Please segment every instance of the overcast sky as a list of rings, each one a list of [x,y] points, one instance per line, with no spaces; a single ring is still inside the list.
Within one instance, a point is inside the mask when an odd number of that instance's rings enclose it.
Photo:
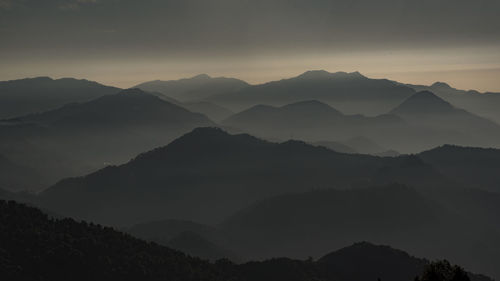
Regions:
[[[445,81],[459,88],[500,92],[500,0],[160,0],[0,0],[0,80],[42,75],[55,77],[70,76],[85,78],[126,88],[145,80],[160,79],[172,79],[203,73],[236,77],[255,83],[292,76],[309,69],[325,69],[331,71],[359,71],[371,77],[385,77],[413,83],[431,83],[437,80]]]

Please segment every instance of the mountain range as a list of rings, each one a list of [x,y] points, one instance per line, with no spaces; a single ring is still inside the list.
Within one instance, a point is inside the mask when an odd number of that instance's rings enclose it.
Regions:
[[[255,85],[233,78],[212,78],[207,75],[172,81],[152,81],[131,89],[123,90],[84,80],[39,78],[0,82],[0,100],[8,107],[0,117],[0,197],[39,207],[50,215],[17,203],[0,201],[0,241],[9,241],[0,245],[0,268],[12,275],[11,279],[68,280],[74,272],[81,278],[94,279],[99,271],[108,279],[172,280],[375,280],[409,280],[432,267],[451,267],[445,262],[432,265],[393,248],[358,242],[363,241],[400,248],[431,259],[446,259],[497,278],[500,274],[497,262],[500,258],[500,179],[498,175],[500,159],[500,126],[491,119],[493,99],[480,111],[487,97],[496,95],[456,90],[443,83],[421,88],[382,79],[370,79],[358,73],[310,71],[296,77]],[[474,95],[472,107],[456,105]],[[95,223],[119,227],[125,234]],[[473,280],[489,280],[485,277],[469,274]],[[63,265],[64,270],[56,271],[55,264]],[[462,101],[453,95],[467,96]]]
[[[240,90],[241,89],[249,86],[249,84],[239,79],[220,77],[213,78],[205,74],[201,74],[190,78],[176,80],[162,81],[160,80],[145,82],[135,86],[134,88],[138,88],[144,90],[144,91],[157,92],[161,93],[169,97],[180,100],[182,102],[190,101],[191,102],[204,100],[212,96]]]
[[[0,151],[7,157],[21,163],[29,163],[31,168],[40,174],[44,175],[53,182],[62,178],[74,175],[79,175],[96,170],[110,164],[126,162],[139,153],[166,144],[175,138],[197,127],[215,125],[212,121],[202,114],[192,112],[137,89],[128,89],[115,94],[108,95],[86,102],[69,104],[54,110],[22,116],[5,121],[0,127]]]
[[[170,218],[196,221],[220,226],[228,239],[207,239],[206,233],[198,233],[196,229],[185,229],[204,239],[212,249],[218,246],[240,257],[265,258],[282,255],[303,258],[305,254],[319,255],[324,248],[333,248],[361,240],[367,240],[409,249],[420,255],[436,258],[447,257],[471,268],[494,276],[498,275],[493,263],[484,261],[500,258],[497,248],[490,246],[500,243],[499,234],[500,225],[495,217],[499,196],[477,190],[469,190],[472,186],[454,175],[453,171],[433,168],[446,154],[439,150],[433,152],[435,156],[421,159],[419,155],[384,157],[340,153],[296,141],[273,143],[242,134],[230,135],[217,128],[199,128],[177,139],[168,145],[140,155],[127,164],[106,168],[83,177],[65,179],[41,193],[33,202],[57,213],[113,225],[128,225],[146,221]],[[375,187],[394,182],[410,185],[415,189],[396,185],[383,188]],[[495,172],[485,173],[485,183],[494,182]],[[354,188],[354,191],[327,190],[331,188],[340,189]],[[161,243],[169,244],[174,237],[169,237]],[[448,243],[439,243],[444,238]],[[461,229],[466,225],[468,230]]]
[[[0,237],[3,242],[0,246],[0,267],[3,277],[14,280],[183,280],[286,281],[322,280],[327,281],[370,280],[374,278],[383,278],[390,281],[409,281],[429,269],[429,261],[412,257],[404,252],[385,246],[378,246],[368,243],[358,243],[331,253],[315,261],[310,260],[306,261],[279,258],[258,262],[235,264],[226,259],[211,263],[153,243],[149,243],[119,232],[107,227],[85,222],[78,222],[72,219],[53,219],[37,209],[13,202],[0,201]],[[462,272],[473,281],[492,281],[486,276]],[[352,259],[357,259],[356,265],[357,271],[353,271]]]
[[[414,89],[383,79],[370,79],[357,72],[350,73],[342,72],[330,73],[322,70],[308,71],[296,77],[250,86],[233,92],[216,95],[206,99],[234,110],[241,110],[254,105],[263,104],[279,106],[306,100],[317,100],[332,105],[344,112],[351,113],[380,114],[392,108],[414,93]]]
[[[430,166],[415,156],[403,156],[395,158],[382,158],[374,156],[338,153],[325,148],[312,146],[298,141],[289,141],[282,143],[270,143],[245,134],[231,135],[219,129],[213,128],[198,128],[165,146],[140,155],[124,165],[108,167],[83,177],[65,179],[39,194],[44,203],[55,211],[100,222],[128,224],[149,219],[163,219],[170,214],[176,214],[176,219],[188,219],[200,221],[217,221],[231,212],[262,198],[287,192],[308,190],[312,188],[364,186],[374,184],[396,182],[428,187],[449,184],[449,181]],[[93,202],[91,207],[85,202]]]
[[[460,109],[456,108],[430,92],[420,92],[411,96],[386,114],[373,117],[368,117],[361,115],[346,115],[324,103],[317,101],[303,101],[279,107],[264,105],[258,105],[231,116],[221,122],[224,126],[240,129],[251,134],[268,139],[277,140],[283,140],[295,138],[315,143],[320,142],[337,141],[341,139],[371,139],[385,147],[407,153],[417,152],[444,144],[452,144],[489,147],[497,147],[500,140],[500,125]],[[359,152],[374,152],[368,149]]]
[[[39,77],[37,78],[29,78],[25,79],[0,82],[0,119],[6,119],[33,113],[41,112],[57,108],[70,103],[88,101],[105,95],[114,94],[121,90],[117,88],[103,85],[92,81],[72,79],[74,78],[53,79],[48,77]]]
[[[460,90],[452,87],[446,83],[442,82],[437,82],[429,86],[405,84],[417,91],[430,91],[441,97],[457,107],[466,109],[466,110],[495,121],[496,123],[500,123],[500,115],[497,107],[500,105],[500,93],[487,92],[483,93],[473,90]]]

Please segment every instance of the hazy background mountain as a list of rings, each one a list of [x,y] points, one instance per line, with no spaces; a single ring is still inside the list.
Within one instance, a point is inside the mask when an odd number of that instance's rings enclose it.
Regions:
[[[57,79],[55,80],[48,77],[39,77],[37,78],[29,78],[25,79],[0,82],[0,119],[12,118],[23,115],[45,111],[60,107],[68,103],[88,101],[105,95],[114,94],[120,91],[120,88],[105,86],[92,81],[84,80],[79,80],[71,78]]]
[[[173,98],[180,100],[181,102],[192,101],[198,101],[210,98],[212,96],[226,93],[236,91],[249,86],[250,85],[240,79],[220,77],[213,78],[205,74],[201,74],[191,78],[187,78],[178,80],[163,81],[159,80],[142,83],[134,87],[147,91],[159,92]]]
[[[490,119],[500,124],[500,114],[498,109],[500,106],[500,93],[493,93],[489,92],[485,93],[481,93],[475,90],[460,90],[452,87],[448,84],[443,82],[437,82],[429,86],[405,84],[417,91],[429,91],[434,93],[444,99],[448,101],[456,107],[463,108],[469,111]]]
[[[34,170],[54,182],[64,177],[84,174],[101,168],[111,164],[126,162],[139,153],[168,143],[179,136],[199,126],[211,126],[215,124],[202,114],[192,112],[137,89],[129,89],[116,94],[104,96],[88,102],[70,104],[51,111],[23,116],[7,121],[0,128],[0,133],[3,137],[0,141],[0,151],[8,157],[20,163],[29,163]]]
[[[360,113],[374,115],[386,112],[414,93],[413,89],[385,79],[370,79],[357,72],[350,73],[342,72],[331,73],[322,70],[308,71],[296,77],[247,87],[233,92],[216,95],[208,99],[236,111],[258,104],[263,104],[279,106],[306,100],[316,100],[327,103],[344,112],[353,114]]]
[[[266,139],[283,140],[294,138],[314,143],[319,142],[338,141],[344,139],[349,139],[344,144],[362,153],[377,154],[392,150],[389,155],[397,155],[398,151],[404,153],[413,153],[432,148],[444,144],[452,144],[487,147],[497,147],[500,140],[500,125],[461,109],[456,108],[430,92],[420,92],[411,96],[386,114],[370,117],[359,115],[346,115],[331,107],[318,101],[303,101],[279,107],[264,105],[258,105],[233,115],[221,122],[225,126],[239,129]]]
[[[453,130],[461,133],[479,136],[488,136],[495,139],[499,136],[500,126],[494,122],[453,106],[449,103],[432,93],[427,91],[422,91],[410,97],[397,107],[390,112],[402,117],[409,122],[425,127],[444,130]]]

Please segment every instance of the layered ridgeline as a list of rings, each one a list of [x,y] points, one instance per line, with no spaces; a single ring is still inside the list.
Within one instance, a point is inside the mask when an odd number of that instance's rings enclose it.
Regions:
[[[478,213],[476,218],[469,214],[461,215],[459,202],[444,201],[441,197],[425,195],[407,187],[396,185],[344,191],[332,190],[321,190],[277,196],[257,203],[237,213],[219,226],[223,234],[229,237],[226,247],[252,258],[259,258],[280,255],[300,258],[304,258],[308,255],[318,256],[324,253],[324,249],[335,248],[358,241],[366,240],[381,244],[387,244],[406,249],[418,255],[433,258],[446,258],[466,266],[476,271],[484,272],[495,277],[500,275],[496,261],[500,258],[500,231],[494,226],[483,221]],[[467,194],[460,196],[459,192],[447,191],[447,196],[463,199]],[[499,209],[490,210],[490,216]],[[476,204],[482,204],[479,199]]]
[[[363,155],[337,153],[322,147],[317,147],[297,141],[289,141],[282,143],[270,143],[245,134],[231,135],[217,128],[198,128],[165,146],[140,155],[126,164],[108,167],[83,177],[65,179],[40,194],[45,205],[56,211],[105,223],[122,224],[165,218],[190,219],[213,222],[222,219],[231,212],[262,198],[287,192],[308,190],[316,188],[345,188],[395,182],[399,182],[427,188],[450,185],[449,181],[430,166],[415,156],[403,156],[395,158],[385,158]]]
[[[471,191],[447,191],[443,197],[424,195],[410,188],[399,185],[385,186],[343,191],[333,190],[321,190],[277,196],[257,203],[233,215],[223,223],[214,227],[186,221],[167,220],[138,224],[126,230],[132,235],[180,250],[212,259],[227,257],[238,260],[267,258],[277,256],[286,256],[304,259],[310,256],[322,256],[326,249],[338,248],[351,243],[364,240],[393,245],[430,258],[446,258],[464,265],[476,271],[498,276],[496,261],[499,257],[498,248],[500,241],[498,222],[493,216],[499,211],[492,208],[493,199],[478,199],[479,193]],[[188,247],[181,243],[174,243],[182,236],[184,241],[191,241]],[[489,209],[490,220],[488,222],[481,218],[487,214]],[[485,205],[482,212],[477,212],[484,206],[473,206],[472,201],[479,205]],[[498,197],[495,204],[500,204]]]
[[[121,163],[127,161],[139,153],[165,144],[196,127],[215,125],[206,116],[192,112],[137,89],[129,89],[113,95],[108,95],[86,102],[69,104],[54,110],[18,117],[4,122],[0,127],[0,153],[19,163],[25,163],[37,172],[44,175],[53,182],[63,177],[87,173],[113,163]]]
[[[181,102],[196,101],[204,100],[213,96],[227,93],[237,91],[249,86],[245,81],[232,78],[219,77],[213,78],[205,74],[201,74],[194,77],[177,80],[162,81],[160,80],[145,82],[134,87],[147,91],[161,93],[169,97],[180,100]]]
[[[499,275],[493,262],[500,257],[496,246],[500,240],[498,221],[496,217],[499,196],[467,187],[475,187],[446,169],[437,169],[440,157],[403,156],[386,158],[353,154],[344,154],[296,141],[281,143],[271,143],[246,135],[230,135],[219,129],[211,128],[199,128],[165,146],[140,155],[126,164],[107,168],[83,177],[63,180],[40,194],[36,201],[46,208],[62,214],[113,225],[129,225],[139,222],[172,218],[192,220],[208,224],[225,220],[219,230],[232,239],[212,239],[194,229],[189,229],[158,240],[167,245],[193,251],[211,258],[220,250],[235,253],[237,257],[267,257],[279,255],[302,257],[307,254],[320,254],[326,248],[337,247],[360,240],[369,240],[403,247],[421,255],[435,258],[444,257],[459,261],[475,270]],[[495,172],[484,171],[482,185],[495,190]],[[413,186],[415,190],[401,186],[373,189],[375,185],[397,182]],[[309,191],[315,189],[346,188],[371,187],[354,191]],[[258,204],[226,220],[232,214],[256,201],[278,196]],[[182,246],[182,241],[194,241],[200,244],[198,249],[188,249]],[[293,192],[299,194],[281,195]]]
[[[386,112],[413,94],[414,90],[406,86],[384,79],[370,79],[357,72],[349,73],[344,72],[330,73],[323,70],[308,71],[296,77],[243,88],[233,92],[213,96],[207,99],[234,110],[239,110],[260,104],[280,106],[306,100],[317,100],[334,106],[344,112],[352,113],[379,114]]]
[[[11,280],[182,280],[286,281],[322,280],[326,281],[371,280],[375,278],[391,281],[411,281],[418,275],[426,275],[433,267],[428,261],[412,257],[404,252],[385,246],[377,246],[367,243],[358,243],[329,254],[316,261],[302,261],[283,258],[237,265],[225,260],[212,263],[185,255],[180,252],[152,243],[148,243],[116,231],[111,228],[84,222],[78,222],[71,219],[53,219],[36,209],[12,202],[0,201],[0,269],[3,277]],[[453,270],[463,274],[462,279],[452,279],[459,281],[491,281],[486,276],[467,273],[457,268]],[[442,281],[452,281],[447,279],[436,279]]]
[[[406,85],[418,91],[429,91],[448,101],[456,107],[463,108],[469,111],[490,119],[500,124],[500,113],[498,109],[500,106],[500,93],[490,93],[492,92],[483,93],[473,90],[462,90],[456,89],[443,82],[437,82],[429,86],[419,85]]]
[[[211,102],[203,101],[190,101],[182,102],[178,100],[159,92],[148,92],[157,96],[166,101],[182,107],[192,112],[200,113],[205,115],[211,119],[218,122],[234,114],[231,110]]]
[[[449,145],[444,145],[431,150],[425,151],[419,154],[419,157],[428,163],[432,163],[432,166],[437,169],[440,173],[445,174],[449,177],[465,183],[469,186],[492,191],[500,192],[500,174],[497,172],[500,171],[500,150],[496,149],[492,149],[468,147],[464,147]]]
[[[466,111],[454,107],[440,98],[429,92],[419,92],[410,97],[386,114],[373,117],[368,117],[361,115],[346,115],[324,103],[317,101],[303,101],[279,107],[260,105],[249,108],[226,119],[221,123],[226,126],[240,129],[263,138],[283,140],[294,138],[302,139],[314,143],[324,143],[328,147],[328,142],[361,137],[371,139],[382,146],[402,152],[417,152],[448,143],[473,146],[497,147],[500,142],[500,125]]]
[[[46,77],[24,79],[0,82],[0,119],[11,118],[32,113],[45,111],[57,108],[69,103],[88,101],[106,95],[118,93],[120,89],[113,87],[105,86],[98,83],[86,80],[79,80],[70,78],[56,79],[56,80]]]
[[[402,117],[410,123],[420,127],[430,128],[439,131],[457,135],[457,143],[467,143],[478,146],[479,144],[495,146],[500,136],[500,125],[494,122],[453,106],[451,104],[440,98],[431,92],[423,91],[412,96],[390,112],[391,113]]]

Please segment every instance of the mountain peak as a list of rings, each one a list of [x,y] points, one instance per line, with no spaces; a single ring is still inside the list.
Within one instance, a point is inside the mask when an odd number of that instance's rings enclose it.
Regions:
[[[350,78],[364,78],[364,76],[360,73],[358,71],[350,73],[346,72],[339,72],[331,73],[327,71],[323,70],[311,70],[305,72],[297,77],[297,78],[306,79],[320,79],[339,78],[343,79]]]
[[[309,70],[311,71],[307,71],[297,77],[301,78],[310,79],[327,78],[331,76],[331,73],[328,72],[324,70]]]
[[[432,84],[431,87],[432,88],[450,89],[453,88],[450,85],[444,82],[436,82]]]
[[[128,89],[127,89],[120,91],[120,94],[131,94],[129,95],[138,94],[145,94],[147,95],[148,93],[138,88],[130,88]]]
[[[404,115],[407,114],[432,113],[445,113],[449,112],[454,111],[454,107],[449,103],[437,96],[433,93],[429,91],[422,91],[413,95],[406,100],[392,111],[392,113]]]
[[[205,74],[200,74],[198,75],[197,75],[191,78],[193,80],[207,80],[212,78],[209,75]]]

